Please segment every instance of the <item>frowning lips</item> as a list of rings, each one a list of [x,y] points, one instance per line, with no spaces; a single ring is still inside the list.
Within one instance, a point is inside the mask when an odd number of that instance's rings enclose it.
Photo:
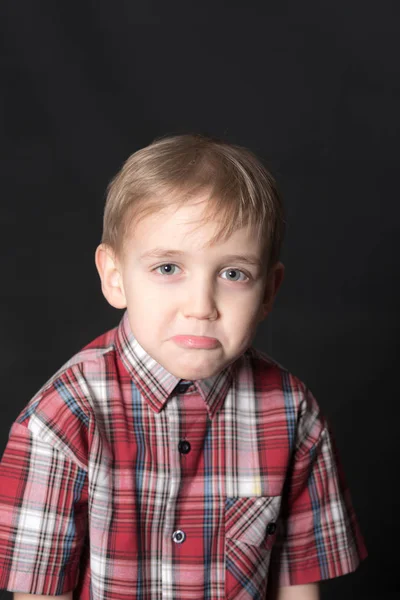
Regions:
[[[195,349],[212,349],[217,347],[220,343],[216,338],[204,336],[184,335],[178,335],[171,338],[177,345],[184,348]]]

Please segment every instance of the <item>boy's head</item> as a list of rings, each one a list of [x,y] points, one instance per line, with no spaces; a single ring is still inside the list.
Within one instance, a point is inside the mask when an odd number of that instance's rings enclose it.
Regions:
[[[133,333],[140,345],[158,362],[176,376],[186,379],[201,379],[214,375],[236,359],[251,344],[257,325],[269,312],[283,277],[284,269],[279,257],[285,226],[283,206],[273,178],[249,150],[220,141],[196,135],[181,135],[158,140],[132,155],[110,185],[105,210],[102,244],[96,250],[96,262],[106,299],[117,308],[126,308]]]

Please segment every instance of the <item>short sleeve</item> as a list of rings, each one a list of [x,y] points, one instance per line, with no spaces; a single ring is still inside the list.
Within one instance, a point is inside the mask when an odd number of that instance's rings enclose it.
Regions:
[[[284,586],[310,583],[339,576],[354,571],[367,554],[366,548],[355,515],[332,433],[325,419],[321,416],[319,408],[311,392],[306,388],[298,426],[298,442],[286,485],[276,544],[272,557],[271,567],[274,581],[280,586]]]
[[[79,562],[87,528],[87,482],[86,471],[46,441],[36,436],[24,425],[16,422],[11,429],[9,439],[0,464],[0,589],[43,595],[59,595],[70,591],[75,587],[79,572]]]

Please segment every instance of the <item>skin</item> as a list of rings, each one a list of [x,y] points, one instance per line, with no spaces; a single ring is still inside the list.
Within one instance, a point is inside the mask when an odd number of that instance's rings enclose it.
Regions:
[[[276,590],[270,594],[269,592],[267,595],[267,600],[320,600],[319,587],[317,583],[312,584],[289,586],[281,587]]]
[[[137,224],[125,242],[122,256],[117,256],[108,246],[100,245],[96,252],[96,263],[105,297],[112,306],[127,309],[130,325],[139,344],[159,363],[175,376],[187,379],[202,379],[214,375],[234,361],[250,346],[258,325],[270,312],[278,289],[283,279],[284,265],[278,262],[269,274],[265,272],[262,247],[251,229],[243,228],[235,232],[226,240],[210,245],[209,241],[216,232],[218,224],[214,222],[196,226],[204,211],[204,200],[177,208],[173,206],[146,217]],[[181,348],[172,338],[177,335],[209,336],[218,339],[217,347],[211,349]],[[259,261],[259,266],[245,261],[251,257]],[[241,254],[242,259],[232,259],[231,256]]]
[[[258,325],[270,312],[284,275],[284,265],[278,262],[269,274],[263,267],[263,250],[252,231],[244,228],[233,233],[227,240],[209,245],[209,241],[216,231],[217,224],[209,222],[197,228],[192,225],[203,215],[204,199],[181,207],[171,207],[141,220],[126,238],[123,251],[119,257],[108,247],[102,244],[96,250],[95,261],[100,276],[103,294],[109,303],[116,308],[127,309],[130,325],[135,336],[142,347],[173,375],[186,379],[199,379],[212,376],[236,359],[251,343]],[[282,587],[269,593],[268,600],[319,600],[318,584],[300,586]],[[215,337],[218,341],[217,347],[210,349],[181,348],[172,340],[173,336],[183,334]],[[242,260],[227,258],[239,254],[245,257],[253,256],[261,262],[260,267]],[[59,596],[34,596],[45,599],[72,600],[72,592]],[[160,247],[169,250],[156,256],[143,258],[142,255]],[[33,595],[14,593],[15,600],[26,600]],[[182,254],[170,254],[178,249]]]

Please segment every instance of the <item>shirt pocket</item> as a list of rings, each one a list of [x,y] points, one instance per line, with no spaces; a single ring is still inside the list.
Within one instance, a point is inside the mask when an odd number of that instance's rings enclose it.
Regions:
[[[271,553],[277,534],[277,522],[281,501],[281,496],[259,496],[257,497],[226,497],[225,502],[225,596],[226,600],[243,600],[265,597]]]

